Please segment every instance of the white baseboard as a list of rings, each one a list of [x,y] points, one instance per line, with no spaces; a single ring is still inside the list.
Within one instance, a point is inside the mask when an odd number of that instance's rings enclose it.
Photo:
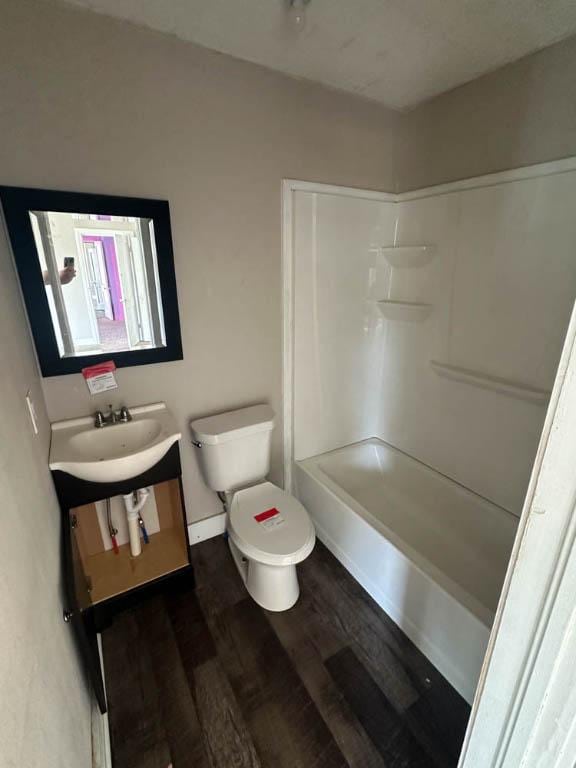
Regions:
[[[109,728],[108,713],[102,715],[94,696],[93,698],[91,720],[92,746],[92,768],[112,768],[111,750]],[[97,637],[100,660],[103,678],[104,678],[104,671],[102,651],[101,635],[99,633]]]
[[[199,521],[188,524],[188,535],[190,546],[200,542],[223,534],[226,529],[226,513],[221,513],[204,519]]]

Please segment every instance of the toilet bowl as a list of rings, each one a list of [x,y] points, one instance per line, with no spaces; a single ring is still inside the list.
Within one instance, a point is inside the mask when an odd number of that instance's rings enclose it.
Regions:
[[[315,544],[315,531],[307,511],[299,501],[270,482],[264,482],[235,492],[229,502],[227,526],[230,550],[249,593],[260,606],[271,611],[285,611],[296,603],[300,592],[295,567],[310,554]]]
[[[274,424],[274,413],[268,405],[258,405],[192,421],[191,426],[203,476],[207,485],[226,499],[228,541],[231,553],[248,592],[259,605],[270,611],[283,611],[293,606],[298,599],[299,589],[296,566],[310,554],[315,544],[315,530],[307,511],[297,499],[265,479],[270,463],[271,434]]]

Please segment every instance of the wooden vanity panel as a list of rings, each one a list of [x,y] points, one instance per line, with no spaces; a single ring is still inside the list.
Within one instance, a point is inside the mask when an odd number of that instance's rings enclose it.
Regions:
[[[150,543],[143,546],[142,554],[135,558],[131,557],[129,544],[122,545],[117,556],[112,549],[90,557],[87,565],[91,586],[91,599],[94,604],[128,591],[188,565],[188,553],[183,531],[175,528],[168,528],[150,537]]]
[[[87,504],[76,508],[72,512],[76,515],[78,523],[75,532],[79,550],[83,561],[88,557],[98,553],[104,551],[104,544],[99,526],[95,504]]]
[[[81,548],[81,537],[75,535],[79,528],[75,528],[72,532],[70,539],[72,565],[74,572],[74,590],[77,604],[83,610],[89,607],[92,602],[92,597],[90,589],[90,581],[85,569],[84,564],[86,560]],[[73,512],[70,512],[70,525],[72,525]]]
[[[142,553],[136,557],[131,556],[129,544],[120,545],[118,555],[112,549],[105,550],[94,502],[71,509],[78,522],[72,534],[79,552],[79,561],[75,566],[82,570],[77,579],[86,581],[90,586],[90,596],[92,605],[119,595],[188,565],[189,561],[188,548],[179,480],[173,479],[153,486],[160,527],[160,531],[151,535],[149,544],[142,543]]]
[[[179,484],[177,480],[171,480],[154,486],[154,491],[160,527],[161,530],[168,527],[179,527],[183,518],[183,511],[180,493]]]

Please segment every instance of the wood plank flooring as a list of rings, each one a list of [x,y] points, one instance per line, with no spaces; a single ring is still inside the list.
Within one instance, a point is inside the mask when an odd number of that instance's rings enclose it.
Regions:
[[[197,589],[155,597],[120,615],[102,635],[114,768],[358,768],[455,768],[470,711],[466,703],[321,544],[299,568],[301,597],[294,609],[280,614],[263,611],[248,596],[222,537],[194,546],[193,552]]]

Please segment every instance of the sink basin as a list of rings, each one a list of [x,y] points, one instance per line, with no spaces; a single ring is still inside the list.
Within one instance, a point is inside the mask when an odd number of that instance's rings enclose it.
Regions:
[[[51,470],[61,470],[81,479],[93,482],[117,482],[135,477],[154,466],[181,437],[173,417],[163,402],[131,409],[132,421],[96,428],[92,416],[53,423],[49,465]]]
[[[125,424],[117,424],[104,428],[80,432],[71,436],[68,441],[70,448],[82,458],[88,461],[99,461],[119,458],[147,448],[154,442],[162,430],[160,422],[147,418],[141,420],[129,422]]]

